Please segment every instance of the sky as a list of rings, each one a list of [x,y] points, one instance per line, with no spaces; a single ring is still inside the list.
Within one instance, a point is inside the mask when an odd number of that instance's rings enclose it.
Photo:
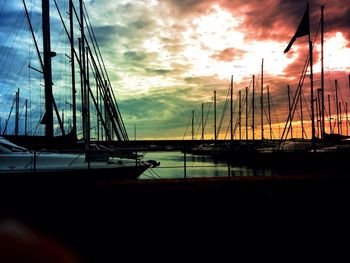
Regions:
[[[217,117],[219,125],[232,75],[234,82],[234,122],[237,123],[238,107],[237,99],[239,90],[244,94],[245,87],[249,87],[249,116],[251,112],[252,74],[256,80],[255,137],[260,138],[260,106],[261,64],[264,59],[264,128],[266,138],[270,137],[267,124],[267,101],[266,91],[268,85],[271,96],[271,118],[274,138],[279,138],[288,115],[288,101],[287,84],[295,93],[308,52],[308,37],[297,38],[287,55],[283,52],[297,28],[306,8],[306,1],[278,0],[259,1],[255,0],[208,1],[190,0],[121,0],[117,1],[103,0],[86,0],[85,4],[102,53],[129,137],[133,139],[135,126],[137,139],[179,139],[190,138],[191,134],[190,120],[194,109],[196,138],[200,138],[201,106],[204,102],[205,128],[205,139],[213,139],[213,92],[217,92]],[[325,96],[330,95],[332,115],[335,114],[335,78],[339,84],[339,100],[342,104],[343,133],[347,134],[346,105],[350,98],[348,78],[350,71],[350,7],[349,0],[338,0],[322,1],[309,1],[311,38],[314,39],[320,17],[320,5],[325,4]],[[15,46],[8,41],[15,32],[11,26],[17,23],[17,14],[24,11],[20,1],[0,1],[0,57],[6,55],[9,49],[16,49],[11,54],[14,61],[31,61],[31,65],[35,65],[34,47],[27,47],[31,37],[15,38],[19,44]],[[12,75],[7,72],[12,72],[15,77],[29,71],[27,67],[19,74],[11,68],[21,69],[21,65],[13,66],[8,59],[0,68],[1,79],[0,88],[9,92],[0,94],[0,115],[3,128],[13,101],[14,86],[5,81]],[[318,34],[314,46],[314,68],[315,90],[320,89],[320,38]],[[310,138],[309,119],[309,81],[307,77],[303,90],[304,94],[304,116],[306,132]],[[219,138],[230,138],[227,134],[229,123],[229,109],[222,121],[221,130]],[[53,46],[62,54],[68,51],[64,44],[54,45],[62,37],[53,37]],[[62,29],[54,25],[59,24],[57,14],[53,14],[52,23],[59,36],[63,36]],[[296,136],[300,136],[299,111],[296,115],[294,132]],[[64,55],[59,62],[55,62],[62,75],[68,70],[62,66]],[[69,79],[64,78],[55,82],[55,87],[69,85],[62,83]],[[32,8],[34,17],[38,8],[34,8],[37,1],[27,1]],[[67,111],[68,104],[61,98],[58,104]],[[252,135],[250,116],[248,122],[249,139]],[[66,9],[67,5],[60,0],[61,9]],[[39,73],[33,71],[29,73],[32,77]],[[28,88],[27,94],[31,89],[29,84],[22,84]],[[243,113],[242,126],[247,117]],[[27,27],[24,22],[21,26],[24,31]],[[40,90],[40,96],[30,95],[36,98],[43,96]],[[32,108],[38,107],[37,104],[31,104]],[[34,26],[39,28],[39,21]],[[61,96],[69,94],[62,92]],[[330,119],[326,113],[326,120]]]

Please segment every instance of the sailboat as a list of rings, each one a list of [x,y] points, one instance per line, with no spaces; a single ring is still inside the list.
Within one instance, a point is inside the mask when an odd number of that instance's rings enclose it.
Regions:
[[[85,154],[69,153],[62,153],[42,151],[32,151],[12,143],[4,138],[0,136],[0,182],[16,182],[45,183],[49,182],[60,183],[80,183],[127,179],[137,179],[145,170],[157,164],[151,161],[139,161],[135,163],[135,160],[115,157],[103,156],[87,160]]]
[[[73,118],[71,130],[66,134],[62,120],[57,108],[52,89],[53,84],[51,59],[57,55],[51,50],[50,13],[50,0],[42,0],[42,52],[40,51],[25,0],[22,0],[24,9],[39,60],[41,69],[34,69],[43,74],[45,93],[45,111],[40,124],[45,125],[45,136],[21,136],[17,134],[13,135],[5,135],[0,138],[0,179],[12,180],[17,179],[23,179],[32,180],[36,178],[43,180],[74,180],[78,182],[89,179],[97,180],[116,179],[136,179],[146,170],[160,164],[153,160],[147,161],[140,160],[136,154],[134,158],[127,158],[110,153],[114,151],[104,151],[100,148],[96,150],[92,146],[90,138],[91,134],[92,104],[97,115],[98,133],[101,129],[106,141],[112,141],[116,138],[121,141],[127,141],[128,137],[100,51],[88,17],[85,13],[86,9],[82,0],[79,0],[79,9],[75,7],[73,0],[69,0],[69,14],[70,20],[69,31],[63,19],[56,0],[53,0],[57,10],[70,45],[70,50],[72,98],[72,112]],[[81,141],[82,148],[77,143],[77,103],[76,98],[78,91],[76,87],[76,77],[79,73],[81,88],[82,135]],[[56,147],[61,146],[65,152],[49,152],[43,149],[29,150],[13,142],[22,140],[31,145],[35,145],[40,142],[42,148],[48,149],[55,145]],[[74,32],[74,17],[76,23],[80,26],[79,50],[75,49]],[[57,121],[61,132],[61,136],[55,136],[54,127],[54,113],[56,113]],[[84,151],[69,153],[69,149],[63,148],[68,144],[70,149],[79,149]],[[92,91],[92,76],[97,87],[95,92]],[[85,26],[90,36],[90,39],[85,34]],[[78,73],[76,73],[76,62],[78,66]],[[89,42],[92,38],[93,44]],[[18,128],[18,118],[16,124]]]
[[[231,151],[229,154],[221,153],[225,158],[229,158],[230,162],[235,165],[247,165],[255,167],[272,169],[279,174],[292,173],[296,173],[300,174],[305,173],[325,173],[328,175],[335,174],[345,174],[349,172],[350,168],[347,162],[350,156],[350,142],[346,136],[340,135],[326,134],[324,126],[324,86],[323,63],[323,17],[324,7],[321,5],[321,59],[322,63],[321,80],[321,96],[319,109],[314,109],[313,76],[313,57],[312,55],[313,43],[310,36],[309,11],[309,6],[308,6],[296,32],[285,51],[286,54],[297,37],[308,36],[309,48],[309,56],[306,62],[293,101],[290,107],[289,113],[282,136],[277,146],[260,148],[256,146],[251,150],[240,149]],[[291,123],[298,104],[298,100],[301,100],[301,91],[307,72],[308,67],[310,68],[311,110],[310,108],[312,133],[311,140],[297,139],[288,140],[286,136],[290,133],[291,127]],[[314,112],[320,112],[321,120],[321,127],[320,138],[316,136],[315,119]]]

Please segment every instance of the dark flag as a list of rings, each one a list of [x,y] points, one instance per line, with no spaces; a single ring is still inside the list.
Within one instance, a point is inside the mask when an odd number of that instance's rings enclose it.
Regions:
[[[310,34],[310,32],[309,27],[310,29],[309,22],[309,6],[307,3],[307,8],[301,21],[296,32],[290,41],[290,42],[287,47],[284,51],[284,53],[287,53],[290,49],[296,39],[296,38],[308,35]]]

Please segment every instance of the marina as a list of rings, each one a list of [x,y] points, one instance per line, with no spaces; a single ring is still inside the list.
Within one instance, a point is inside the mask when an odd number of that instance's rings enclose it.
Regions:
[[[289,228],[321,221],[328,215],[344,219],[350,197],[350,123],[348,113],[350,98],[350,66],[344,58],[349,58],[349,25],[338,22],[348,18],[340,9],[349,10],[348,1],[341,0],[327,4],[271,1],[264,3],[256,1],[246,4],[229,1],[151,1],[5,0],[0,6],[0,262],[41,262],[34,257],[42,257],[43,262],[119,262],[126,255],[130,260],[142,245],[152,245],[148,250],[154,252],[158,244],[173,247],[169,241],[179,240],[177,246],[192,237],[195,243],[202,241],[216,243],[219,239],[205,237],[207,233],[227,234],[227,230],[234,230],[224,240],[241,239],[236,235],[240,230],[256,244],[255,235],[259,229],[280,230],[275,224],[280,223]],[[37,234],[45,236],[37,242],[45,248],[36,247]],[[49,251],[58,247],[59,255]],[[271,233],[263,235],[264,244]],[[125,248],[132,248],[133,252],[128,254]]]

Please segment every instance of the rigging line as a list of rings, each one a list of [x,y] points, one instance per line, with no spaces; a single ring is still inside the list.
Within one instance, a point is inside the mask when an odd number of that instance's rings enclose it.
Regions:
[[[30,30],[31,31],[35,46],[40,63],[42,71],[43,69],[44,71],[44,66],[39,49],[35,36],[32,25],[27,8],[26,3],[25,5],[25,0],[22,0],[24,6],[25,12]]]
[[[114,93],[104,64],[103,64],[104,68],[104,71],[101,65],[100,58],[101,57],[103,63],[103,60],[103,59],[101,54],[99,50],[98,44],[96,38],[91,36],[90,27],[92,31],[93,30],[90,22],[90,26],[91,27],[87,26],[91,40],[92,40],[93,48],[95,52],[97,60],[98,60],[99,68],[103,71],[99,73],[101,73],[103,78],[105,79],[104,75],[106,74],[109,85],[110,88],[107,90],[109,95],[108,95],[111,99],[111,103],[110,107],[111,107],[115,108],[115,112],[118,124],[125,139],[128,140],[128,137],[124,123],[120,113],[119,107],[116,101]],[[100,54],[97,53],[96,48],[94,42],[96,43],[99,53]],[[77,16],[75,8],[73,7],[74,11],[76,15]],[[80,24],[78,16],[77,18],[77,19]],[[86,10],[86,15],[88,16],[87,12]],[[85,37],[87,41],[88,43],[88,39]],[[104,73],[105,70],[105,74]]]
[[[21,24],[20,22],[22,18],[23,20],[23,15],[22,13],[18,13],[16,20],[12,25],[11,29],[9,31],[9,36],[6,40],[4,44],[3,42],[2,45],[0,48],[0,53],[3,53],[4,51],[9,45],[11,43],[14,41],[15,35],[18,34],[13,32],[17,32],[19,29]]]
[[[266,118],[268,121],[268,125],[271,125],[272,127],[272,120],[269,118],[268,113],[266,110],[266,108],[264,108],[264,111],[263,109]],[[275,136],[272,128],[271,131],[272,138],[275,138]],[[269,129],[268,129],[269,131],[271,130]],[[271,99],[270,100],[271,102]]]
[[[100,86],[100,90],[103,97],[103,100],[105,104],[105,110],[107,110],[107,114],[108,114],[110,119],[113,120],[112,123],[113,128],[119,140],[124,136],[123,131],[120,130],[120,126],[118,117],[116,117],[113,106],[113,102],[110,101],[110,97],[108,93],[108,89],[109,88],[104,85],[99,72],[97,68],[97,66],[93,56],[91,56],[91,60],[93,64],[93,67],[95,71],[97,78],[101,85]],[[91,50],[88,48],[89,53],[91,54]],[[98,109],[98,105],[94,105],[96,106],[96,110]],[[105,129],[107,129],[107,126],[105,126]],[[124,137],[125,141],[127,138]]]
[[[97,72],[100,79],[102,85],[100,85],[101,87],[105,89],[105,95],[108,100],[109,106],[111,110],[111,117],[116,121],[122,136],[124,140],[128,140],[127,132],[126,131],[120,112],[118,112],[118,108],[114,106],[118,106],[116,102],[111,95],[111,89],[113,93],[113,91],[111,86],[106,86],[103,80],[100,75],[101,73],[89,46],[87,42],[88,49],[94,64],[95,71]]]
[[[106,92],[105,90],[106,97],[108,100],[109,106],[111,110],[112,108],[112,118],[117,121],[117,124],[124,140],[128,140],[128,137],[124,123],[119,110],[118,105],[114,97],[113,89],[112,89],[111,85],[107,86],[104,84],[101,77],[101,82],[103,83],[100,87],[105,87]],[[103,70],[101,67],[98,57],[98,53],[97,55],[95,50],[95,52],[99,65],[97,65],[95,61],[95,70],[100,74],[102,73],[102,77],[103,77]],[[92,57],[93,57],[92,53],[90,48],[90,53]],[[100,71],[99,68],[102,70],[102,72]]]
[[[209,105],[206,117],[204,124],[204,131],[207,123],[207,122],[211,107],[212,103],[211,101],[209,104]]]
[[[2,134],[5,134],[5,131],[7,134],[7,128],[9,121],[10,118],[15,104],[16,102],[16,98],[14,98],[13,103],[11,108],[7,119],[5,125],[4,129]]]
[[[186,128],[185,131],[184,135],[183,136],[183,140],[185,140],[185,138],[187,131],[189,127],[189,125],[191,121],[192,117],[190,117]]]
[[[225,116],[226,110],[227,110],[228,100],[229,102],[228,98],[226,98],[222,112],[222,114],[221,114],[218,128],[217,133],[217,137],[219,137],[221,132]]]
[[[12,74],[13,70],[11,70],[13,66],[15,59],[11,59],[11,60],[9,64],[10,65],[7,65],[7,71],[5,75],[5,79],[8,79],[11,72]],[[12,57],[16,57],[17,54],[19,50],[19,44],[18,46],[15,50],[14,55],[13,53]],[[22,67],[26,64],[22,63]],[[6,62],[4,63],[8,64]],[[16,77],[19,78],[19,76]],[[23,36],[23,31],[22,34]]]
[[[83,77],[85,82],[88,84],[88,88],[89,92],[92,96],[93,102],[95,105],[95,106],[97,110],[96,102],[94,98],[89,84],[87,80],[86,74],[82,69],[81,61],[80,61],[75,49],[74,48],[74,53],[80,69],[83,73]],[[57,4],[56,0],[54,0],[55,5],[60,17],[61,21],[62,22],[67,35],[70,41],[70,36],[63,20],[63,18]],[[101,111],[98,111],[101,119],[101,122],[105,130],[107,136],[110,140],[112,138],[107,128],[105,121],[104,121],[100,112]],[[76,16],[77,16],[74,6],[73,6]],[[89,47],[88,49],[91,54],[91,51]],[[119,137],[119,135],[117,132],[117,136]]]
[[[19,45],[17,42],[17,41],[21,26],[22,26],[24,20],[24,16],[19,16],[19,20],[18,21],[19,25],[17,27],[17,21],[16,24],[16,31],[12,37],[8,42],[12,44],[7,48],[7,49],[3,58],[1,62],[2,66],[0,72],[4,72],[3,71],[5,67],[7,70],[7,75],[9,70],[8,59],[11,59],[10,64],[12,66],[14,60],[12,58],[17,54]],[[16,53],[13,55],[10,54],[14,51]],[[17,43],[17,45],[15,48],[15,44]],[[20,33],[23,34],[23,31]]]
[[[289,112],[288,115],[286,123],[285,121],[285,126],[283,131],[281,139],[283,140],[285,135],[285,139],[287,139],[287,137],[290,131],[290,126],[289,124],[293,119],[295,111],[303,83],[306,76],[306,74],[310,59],[309,55],[306,59],[298,85],[295,93],[296,93],[293,99],[293,101],[291,107],[288,112]]]
[[[19,111],[18,120],[20,121],[21,118],[24,110],[25,109],[25,105],[23,105],[20,112]],[[13,134],[15,134],[15,128],[13,131]]]
[[[296,96],[294,96],[294,99],[292,105],[292,110],[290,111],[289,112],[287,120],[285,124],[285,127],[282,134],[282,138],[281,139],[283,140],[285,134],[287,139],[287,137],[290,131],[291,126],[287,124],[289,124],[289,122],[292,122],[299,98],[300,92],[306,76],[307,70],[310,60],[310,54],[306,59],[306,63],[304,64],[304,68],[302,72],[302,75],[299,81],[298,87],[296,91]],[[317,37],[320,26],[320,20],[319,23],[318,22],[316,33],[313,40],[312,46],[312,50],[314,50],[315,41]]]
[[[85,13],[87,18],[90,25],[90,27],[88,25],[88,31],[91,27],[92,34],[96,44],[98,52],[100,56],[102,62],[103,68],[106,74],[107,80],[110,86],[112,87],[107,71],[105,65],[100,49],[97,41],[95,35],[94,31],[91,25],[91,23],[88,12],[87,12],[85,3],[83,3],[83,5],[85,9],[86,12]],[[117,113],[120,115],[121,123],[126,134],[126,130],[125,127],[124,122],[121,116],[119,107],[117,103],[113,89],[111,88],[111,90],[112,95],[114,100],[115,106],[117,110]]]
[[[201,114],[199,110],[196,117],[195,115],[197,121],[196,123],[197,129],[195,137],[195,139],[196,141],[199,134],[199,130],[201,129],[201,120],[200,118]]]
[[[274,111],[275,119],[277,122],[278,127],[279,131],[279,139],[281,139],[280,128],[280,122],[278,118],[278,115],[276,111],[276,107],[272,99],[272,95],[270,92],[270,101],[273,111]]]
[[[233,133],[234,134],[236,134],[237,129],[239,120],[237,116],[237,118],[234,126]],[[234,103],[233,112],[233,113],[237,113],[235,112],[236,110],[236,106],[238,107],[240,107],[236,105],[238,105],[238,99],[237,97]],[[228,125],[226,130],[225,137],[224,136],[225,140],[227,137],[230,126],[231,125]],[[233,116],[232,119],[233,121]]]
[[[229,101],[229,97],[228,99],[230,90],[229,88],[227,94],[226,98],[222,112],[220,119],[220,120],[219,124],[217,133],[219,136],[222,128],[223,122],[223,120],[224,120],[227,107]]]
[[[89,35],[90,33],[89,29],[91,29],[91,31],[93,43],[95,42],[96,44],[96,48],[97,50],[102,63],[105,74],[109,84],[111,85],[109,78],[102,55],[96,38],[91,22],[89,15],[86,8],[85,2],[83,2],[83,6],[85,10],[85,12],[84,13],[87,18],[87,21],[89,25],[88,27]]]
[[[236,134],[238,126],[239,120],[238,116],[237,118],[234,126],[233,133]],[[236,107],[236,106],[239,107],[237,106],[238,102],[237,104],[238,98],[236,98],[235,102],[235,106],[234,106],[233,110],[235,113]]]

